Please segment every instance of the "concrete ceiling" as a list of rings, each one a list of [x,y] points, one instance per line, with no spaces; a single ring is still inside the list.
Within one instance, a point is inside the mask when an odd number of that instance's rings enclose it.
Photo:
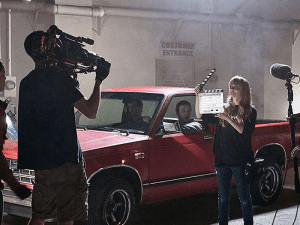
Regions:
[[[287,22],[300,23],[300,0],[93,0],[93,7],[112,7],[134,9],[142,9],[160,11],[175,11],[196,13],[219,16],[237,16],[245,18],[258,19],[263,21],[278,22]]]

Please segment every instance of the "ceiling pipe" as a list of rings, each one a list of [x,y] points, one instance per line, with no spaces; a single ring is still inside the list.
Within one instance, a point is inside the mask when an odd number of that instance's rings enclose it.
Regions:
[[[207,15],[197,13],[193,13],[171,12],[167,12],[150,10],[130,9],[122,8],[102,7],[100,12],[104,14],[103,15],[126,16],[135,17],[145,18],[166,19],[171,19],[187,21],[194,21],[218,23],[249,23],[249,20],[239,20],[235,17],[223,16]]]
[[[286,22],[280,22],[280,23],[265,21],[260,19],[256,19],[238,16],[224,16],[220,15],[220,16],[204,14],[196,13],[169,12],[165,12],[152,10],[128,9],[124,8],[102,7],[99,10],[101,15],[122,16],[126,16],[144,18],[169,19],[187,21],[192,21],[212,23],[225,24],[239,24],[244,25],[255,24],[264,28],[292,29],[300,29],[300,23],[290,22],[292,23]]]
[[[212,23],[216,23],[239,24],[244,25],[251,24],[255,24],[264,28],[291,29],[300,29],[300,24],[295,22],[282,22],[278,23],[274,22],[266,22],[262,20],[258,19],[240,17],[236,16],[220,16],[204,14],[194,13],[173,12],[169,12],[152,10],[130,9],[123,8],[105,7],[96,8],[84,6],[73,6],[53,4],[44,3],[36,2],[26,2],[6,1],[4,2],[0,2],[0,9],[8,9],[22,11],[36,11],[48,13],[52,14],[71,15],[93,17],[102,17],[106,15],[111,16],[117,16],[132,17],[143,18],[166,19],[189,21],[205,22]]]
[[[51,14],[72,15],[81,16],[85,16],[89,17],[98,16],[102,17],[103,16],[103,12],[97,8],[78,6],[59,5],[55,4],[51,4],[36,2],[26,2],[6,1],[4,2],[0,2],[0,10],[3,9],[9,9],[19,11],[37,11]]]
[[[12,75],[12,51],[11,53],[12,45],[12,29],[11,14],[11,10],[9,9],[7,13],[7,50],[8,54],[7,55],[7,65],[8,63],[7,70],[7,75],[10,76]]]

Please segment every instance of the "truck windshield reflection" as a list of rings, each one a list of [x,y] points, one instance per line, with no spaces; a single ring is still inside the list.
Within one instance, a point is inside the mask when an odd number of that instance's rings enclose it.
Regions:
[[[146,134],[157,112],[164,95],[159,94],[133,93],[124,92],[125,93],[106,92],[102,92],[100,108],[99,109],[96,119],[89,119],[83,115],[79,112],[75,112],[77,128],[98,130],[102,130],[112,132],[118,132],[127,134],[131,133],[140,134]]]

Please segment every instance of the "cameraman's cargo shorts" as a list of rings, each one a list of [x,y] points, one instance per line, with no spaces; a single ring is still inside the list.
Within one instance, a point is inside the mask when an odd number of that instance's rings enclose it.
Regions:
[[[46,170],[35,170],[35,182],[32,197],[32,218],[37,219],[57,218],[59,222],[62,222],[78,220],[87,220],[87,207],[86,203],[87,191],[87,182],[86,175],[82,161],[78,164],[65,164],[57,168]]]

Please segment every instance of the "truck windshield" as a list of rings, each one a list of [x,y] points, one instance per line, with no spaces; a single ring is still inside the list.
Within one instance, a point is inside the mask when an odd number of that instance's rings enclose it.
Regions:
[[[155,117],[164,95],[160,94],[139,93],[125,92],[101,92],[101,101],[99,110],[96,119],[89,119],[82,115],[78,112],[75,113],[77,126],[78,128],[100,130],[118,132],[132,133],[141,134],[146,134],[152,122]]]

